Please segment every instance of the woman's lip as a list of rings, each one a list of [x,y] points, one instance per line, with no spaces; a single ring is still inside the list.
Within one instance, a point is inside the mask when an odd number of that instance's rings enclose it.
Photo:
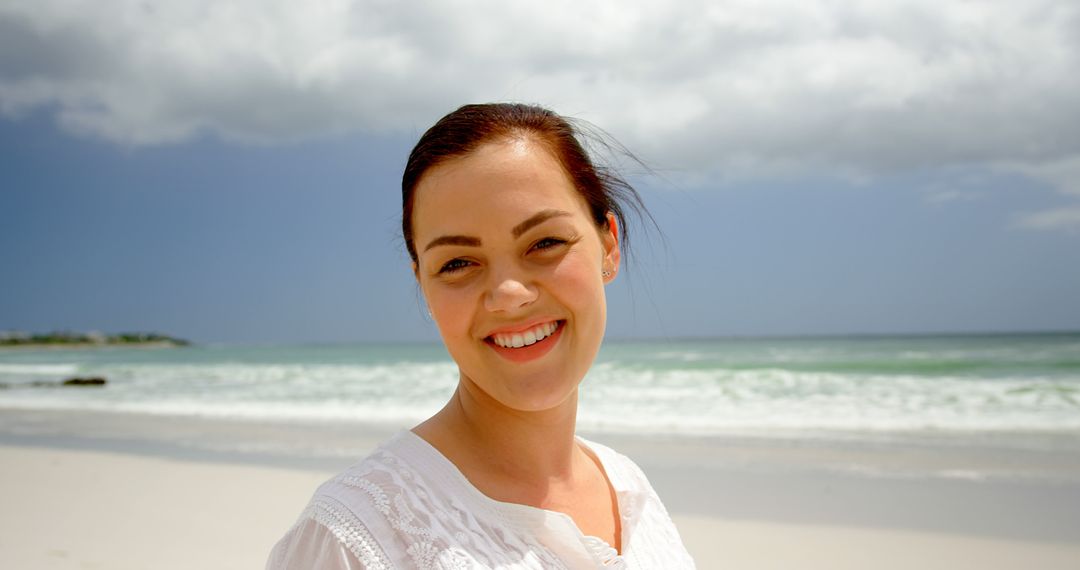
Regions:
[[[495,334],[510,334],[523,333],[526,331],[531,330],[542,324],[551,323],[557,323],[561,322],[561,319],[549,318],[543,318],[530,321],[527,324],[510,326],[497,329],[488,332],[484,337],[485,340],[491,339]]]
[[[549,353],[561,339],[565,326],[564,321],[557,321],[559,324],[552,334],[532,344],[517,348],[501,347],[492,340],[488,339],[486,341],[488,346],[500,356],[512,362],[519,363],[524,363],[538,359]]]

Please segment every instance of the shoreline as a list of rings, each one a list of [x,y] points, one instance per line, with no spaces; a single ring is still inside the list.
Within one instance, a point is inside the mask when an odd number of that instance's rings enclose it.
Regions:
[[[1068,507],[1080,503],[1080,438],[1068,436],[1031,441],[1031,436],[954,440],[940,436],[913,440],[864,440],[774,439],[732,436],[691,437],[585,433],[580,434],[631,457],[646,473],[672,514],[802,525],[815,525],[954,534],[995,539],[1080,544],[1080,511]],[[235,465],[304,473],[335,474],[362,457],[405,425],[249,421],[77,411],[51,412],[0,408],[0,446],[70,453],[114,454],[152,461],[181,462],[226,469]]]
[[[114,451],[61,449],[0,443],[0,500],[6,507],[0,514],[0,567],[50,569],[99,568],[118,570],[141,568],[261,568],[272,546],[299,515],[314,489],[337,471],[227,462],[210,462]],[[938,568],[1018,569],[1035,567],[1050,570],[1072,568],[1080,557],[1080,538],[1018,537],[928,527],[912,528],[871,524],[789,520],[773,517],[749,517],[730,508],[706,514],[684,510],[686,498],[668,474],[647,469],[699,568],[820,568],[828,570]],[[742,495],[782,502],[759,477],[751,476],[737,490]],[[910,496],[895,496],[887,485],[873,491],[896,506],[909,507]],[[949,498],[951,490],[931,488],[921,491],[930,502]],[[851,507],[839,486],[827,499],[835,506]],[[1045,504],[1028,504],[1029,513],[1001,507],[1015,518],[1027,518]],[[818,484],[812,479],[798,491],[805,494]],[[1077,504],[1056,495],[1049,500]],[[961,510],[969,517],[986,514]]]
[[[823,568],[828,570],[938,568],[977,568],[984,570],[1036,567],[1048,569],[1073,568],[1080,553],[1080,437],[1043,438],[1023,435],[956,440],[938,435],[912,439],[788,439],[736,436],[693,437],[582,433],[634,459],[660,495],[700,568]],[[273,544],[295,520],[317,486],[408,426],[333,422],[278,422],[79,411],[41,411],[0,408],[0,504],[0,567],[54,569],[97,568],[261,568]]]
[[[736,431],[721,434],[612,432],[578,429],[580,436],[603,443],[630,456],[639,455],[661,458],[673,464],[688,464],[685,458],[700,454],[691,464],[706,469],[758,469],[788,471],[819,471],[905,479],[1036,480],[1080,483],[1080,431],[865,432],[800,430]],[[226,457],[242,463],[266,461],[301,468],[320,469],[337,466],[340,459],[365,455],[383,440],[412,424],[337,420],[235,418],[126,411],[21,408],[0,406],[0,445],[17,440],[29,446],[118,450],[145,448],[151,455]]]

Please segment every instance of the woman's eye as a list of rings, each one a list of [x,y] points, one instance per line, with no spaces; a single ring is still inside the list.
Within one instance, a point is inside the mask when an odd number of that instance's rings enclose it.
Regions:
[[[561,239],[548,237],[540,240],[534,244],[533,249],[541,250],[546,249],[560,245],[566,243],[566,241]]]
[[[444,274],[456,272],[468,267],[469,262],[463,259],[457,258],[458,259],[453,259],[445,263],[439,270],[439,274]]]

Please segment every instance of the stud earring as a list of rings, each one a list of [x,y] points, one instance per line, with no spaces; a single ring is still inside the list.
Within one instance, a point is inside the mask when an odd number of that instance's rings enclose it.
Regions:
[[[611,277],[612,274],[611,271],[605,270],[603,270],[601,274],[603,278],[607,278]]]

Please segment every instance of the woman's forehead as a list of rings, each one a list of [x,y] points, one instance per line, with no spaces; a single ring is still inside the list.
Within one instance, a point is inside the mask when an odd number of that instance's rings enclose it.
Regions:
[[[435,182],[441,185],[460,183],[474,184],[478,182],[495,184],[501,181],[515,181],[520,182],[535,178],[543,179],[562,178],[571,183],[565,170],[546,145],[527,137],[515,137],[484,143],[469,153],[462,156],[450,158],[431,168],[419,181],[417,188]]]
[[[488,143],[468,155],[437,166],[423,176],[415,190],[413,216],[414,234],[418,237],[429,232],[441,232],[480,224],[487,227],[512,227],[539,211],[554,209],[564,210],[576,215],[586,215],[587,209],[585,202],[560,164],[541,144],[514,140],[504,143]]]

